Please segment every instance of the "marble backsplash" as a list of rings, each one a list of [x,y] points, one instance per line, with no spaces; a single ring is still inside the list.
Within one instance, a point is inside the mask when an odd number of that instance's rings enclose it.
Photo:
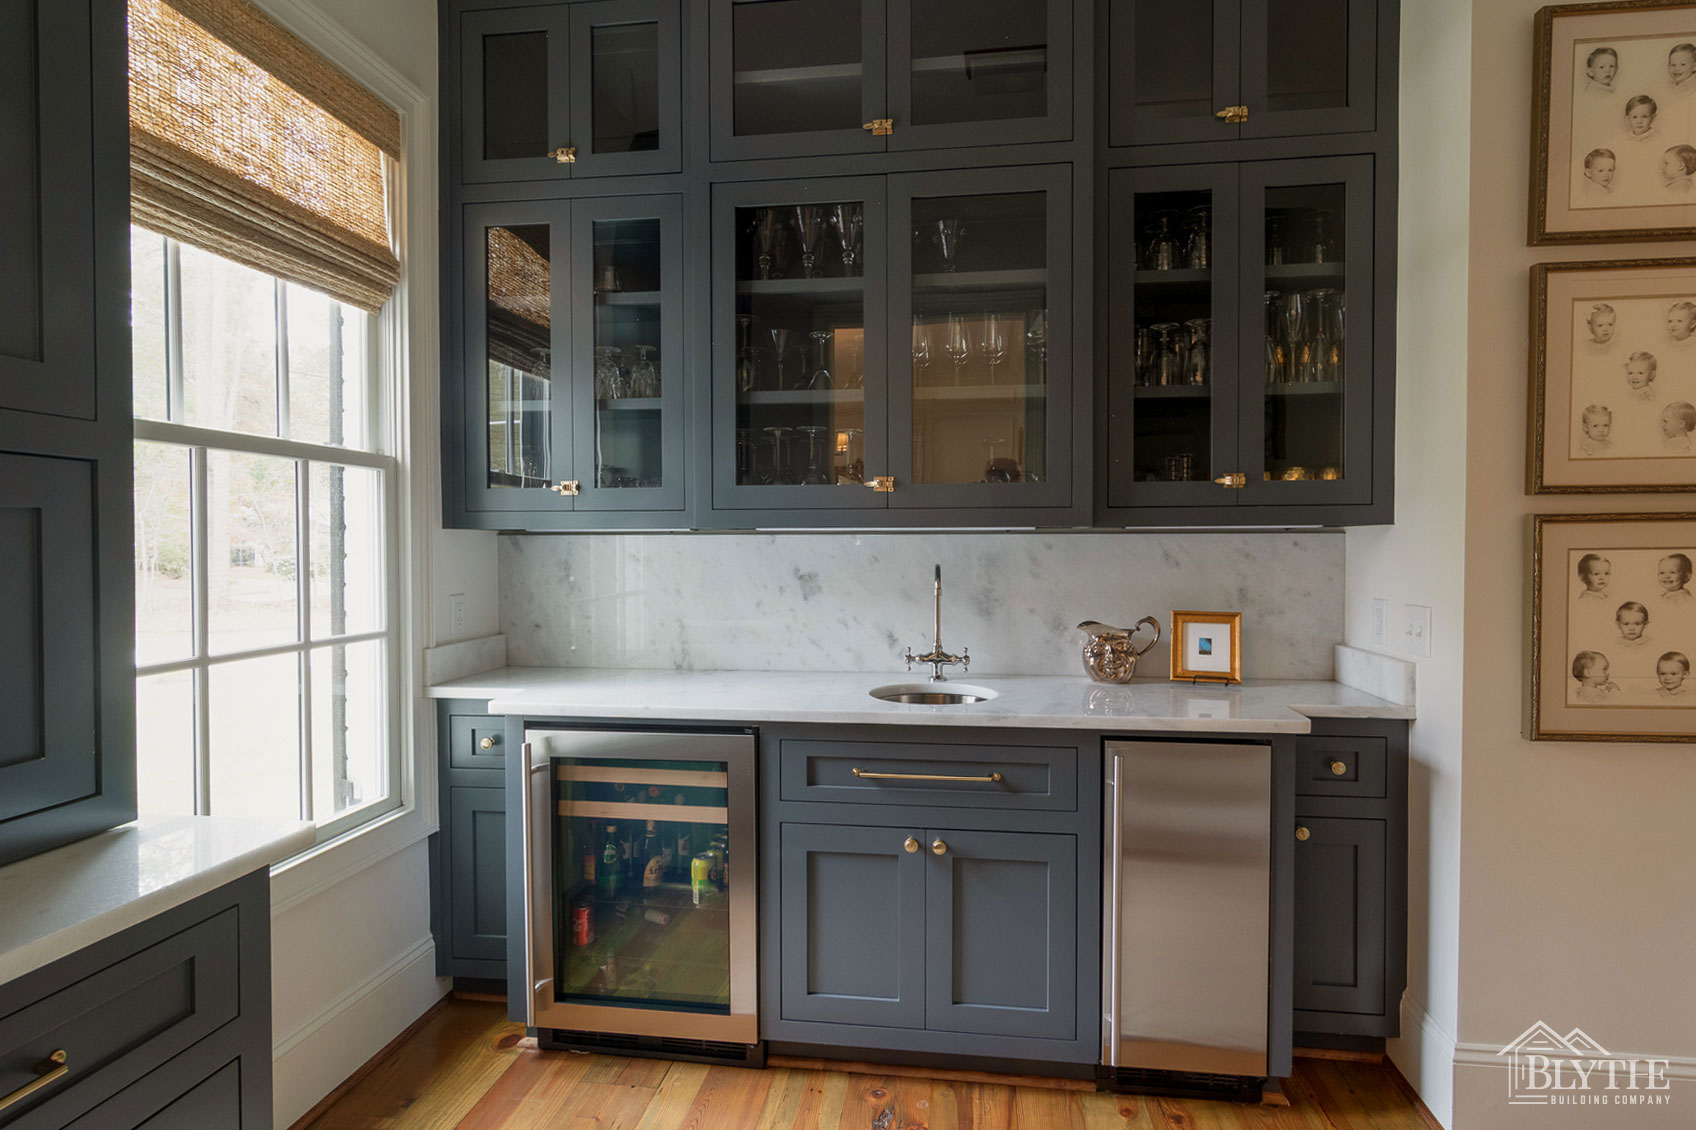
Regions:
[[[1173,609],[1242,611],[1244,673],[1247,678],[1330,679],[1334,645],[1343,638],[1345,538],[1330,532],[1152,533],[1133,532],[865,533],[784,533],[502,536],[499,547],[500,622],[513,666],[903,672],[902,649],[928,650],[932,637],[932,564],[943,565],[943,642],[950,652],[970,647],[973,674],[1081,674],[1079,620],[1092,619],[1123,625],[1152,614],[1166,627]],[[1142,659],[1144,673],[1164,678],[1169,660],[1165,639]]]

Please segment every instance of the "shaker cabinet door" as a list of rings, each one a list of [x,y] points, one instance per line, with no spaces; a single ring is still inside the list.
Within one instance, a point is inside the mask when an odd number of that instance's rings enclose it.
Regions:
[[[451,836],[448,867],[451,890],[449,933],[451,940],[451,957],[456,961],[474,960],[500,962],[506,958],[506,809],[504,788],[454,787],[449,789]]]
[[[1294,1008],[1301,1011],[1381,1015],[1389,1005],[1385,998],[1386,850],[1387,823],[1382,820],[1299,816],[1295,861]],[[1299,829],[1306,829],[1308,837],[1302,840]]]
[[[574,4],[464,12],[460,17],[459,87],[460,143],[459,179],[467,183],[568,178],[573,166],[560,158],[571,144],[570,89],[570,11]]]
[[[1240,131],[1243,138],[1305,136],[1367,131],[1375,128],[1378,42],[1377,9],[1380,0],[1241,0],[1242,100],[1250,112]]]
[[[1236,140],[1241,128],[1218,115],[1240,101],[1240,0],[1110,0],[1106,33],[1110,36],[1109,99],[1109,131],[1112,146]]]
[[[570,144],[576,148],[571,176],[582,177],[677,172],[681,167],[681,68],[678,0],[601,0],[571,5]]]
[[[785,824],[781,834],[781,905],[780,912],[781,1016],[786,1020],[916,1029],[925,1028],[925,867],[929,852],[921,846],[909,853],[906,839],[921,840],[923,829]]]

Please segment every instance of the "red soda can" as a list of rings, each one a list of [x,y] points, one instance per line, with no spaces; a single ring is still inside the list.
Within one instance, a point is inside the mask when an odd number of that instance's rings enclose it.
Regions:
[[[586,903],[572,908],[572,943],[576,946],[587,946],[595,940],[593,928],[592,906]]]

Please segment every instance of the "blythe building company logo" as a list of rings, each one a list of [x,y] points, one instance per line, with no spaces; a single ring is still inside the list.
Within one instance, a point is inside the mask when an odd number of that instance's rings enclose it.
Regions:
[[[1564,1036],[1539,1020],[1496,1054],[1510,1057],[1509,1104],[1519,1105],[1660,1106],[1671,1102],[1668,1060],[1614,1055],[1576,1026]]]

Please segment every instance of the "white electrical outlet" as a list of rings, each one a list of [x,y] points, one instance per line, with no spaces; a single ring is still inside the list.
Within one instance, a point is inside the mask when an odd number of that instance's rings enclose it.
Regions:
[[[455,638],[464,637],[466,630],[466,598],[464,593],[450,594],[450,617],[449,634]]]
[[[1420,657],[1431,657],[1432,610],[1429,606],[1408,604],[1405,611],[1403,650],[1412,655]]]
[[[1389,601],[1384,598],[1373,598],[1371,606],[1371,637],[1374,644],[1381,646],[1388,646],[1388,631]]]

